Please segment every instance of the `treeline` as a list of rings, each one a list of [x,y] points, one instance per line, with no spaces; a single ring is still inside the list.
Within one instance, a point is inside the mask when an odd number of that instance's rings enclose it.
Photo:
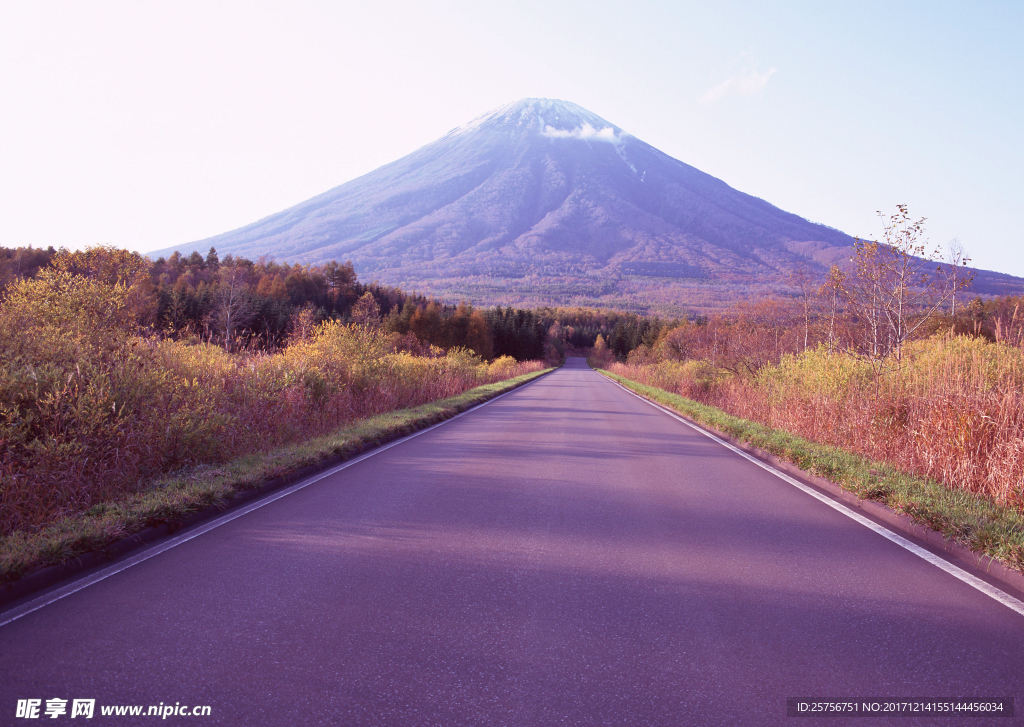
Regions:
[[[447,304],[392,287],[360,283],[350,262],[302,266],[263,260],[253,261],[225,256],[222,261],[212,247],[205,259],[196,252],[187,258],[176,254],[154,262],[151,274],[158,302],[154,320],[171,335],[198,334],[209,340],[236,341],[265,350],[282,346],[297,328],[327,320],[378,325],[388,332],[413,335],[421,343],[445,350],[463,346],[489,361],[507,355],[519,360],[560,359],[568,353],[586,353],[602,335],[621,358],[643,343],[652,344],[664,327],[675,323],[628,313],[577,308],[543,308],[528,310],[502,306],[478,310],[467,304]]]
[[[403,347],[420,354],[466,347],[488,361],[507,355],[521,361],[559,355],[557,350],[547,345],[550,320],[534,311],[506,308],[477,310],[467,304],[449,305],[391,287],[359,282],[351,262],[302,265],[220,256],[213,247],[205,257],[195,252],[186,257],[177,253],[152,262],[137,253],[110,247],[96,247],[64,256],[63,263],[73,273],[130,288],[129,305],[140,326],[171,340],[196,339],[221,345],[228,350],[275,351],[324,322],[357,323],[403,335]],[[0,249],[0,292],[16,280],[31,279],[50,264],[57,251],[28,248]]]
[[[407,349],[428,354],[431,346],[444,350],[465,347],[489,361],[507,355],[519,360],[559,360],[567,354],[585,355],[601,336],[622,360],[640,345],[653,346],[661,332],[681,323],[616,311],[550,307],[528,310],[506,307],[478,309],[466,304],[447,304],[396,288],[360,282],[350,262],[304,265],[221,256],[212,248],[206,256],[176,254],[152,262],[135,252],[97,246],[64,259],[79,274],[125,284],[132,289],[131,303],[139,324],[169,339],[196,339],[218,344],[229,350],[275,351],[324,321],[355,322],[403,335]],[[57,251],[30,248],[0,249],[0,290],[17,279],[30,279],[50,264]]]
[[[49,265],[57,251],[51,246],[45,249],[29,247],[9,248],[0,247],[0,292],[15,280],[35,277],[40,269]]]
[[[907,345],[942,331],[1018,346],[1024,344],[1024,314],[1021,296],[963,300],[972,279],[963,250],[956,247],[944,256],[939,249],[928,250],[923,242],[923,220],[913,220],[903,205],[883,222],[883,242],[856,241],[849,267],[834,266],[823,276],[807,268],[794,270],[789,280],[790,296],[738,304],[728,314],[680,321],[667,325],[654,321],[646,328],[639,322],[594,342],[601,362],[616,360],[643,364],[665,361],[702,360],[733,374],[753,374],[769,364],[778,364],[784,356],[823,347],[829,353],[842,353],[877,362],[901,361]]]
[[[650,363],[663,360],[705,360],[730,373],[752,375],[766,365],[779,363],[785,355],[823,347],[828,351],[851,354],[872,359],[872,338],[870,323],[847,305],[833,311],[825,299],[814,299],[806,309],[798,296],[739,304],[724,314],[671,321],[625,315],[609,327],[598,328],[593,340],[603,361]],[[986,300],[978,297],[958,306],[954,315],[951,307],[937,312],[914,331],[908,340],[923,340],[943,331],[1018,347],[1024,346],[1024,296],[1003,296]]]
[[[121,280],[133,290],[130,301],[139,322],[168,339],[200,339],[233,350],[276,351],[323,322],[358,323],[400,335],[405,349],[423,354],[465,347],[488,361],[507,355],[519,360],[559,360],[568,355],[586,355],[596,348],[603,361],[703,360],[736,374],[752,373],[789,355],[824,345],[829,352],[843,352],[874,359],[899,358],[905,343],[945,330],[1018,346],[1024,343],[1024,312],[1021,297],[963,300],[968,279],[962,253],[955,264],[936,265],[915,253],[920,227],[901,208],[887,223],[885,238],[893,244],[858,242],[852,268],[816,277],[806,269],[792,274],[790,297],[739,304],[722,315],[667,319],[624,312],[583,308],[545,307],[530,310],[447,304],[396,288],[360,282],[350,262],[304,265],[219,256],[212,247],[207,254],[175,255],[152,262],[134,252],[101,247],[70,255],[80,262],[78,273]],[[0,249],[0,284],[33,276],[52,262],[54,249]]]
[[[152,274],[157,302],[156,321],[170,336],[197,333],[207,339],[252,346],[266,351],[281,347],[300,330],[328,320],[358,323],[401,334],[412,334],[420,344],[446,350],[465,347],[489,361],[506,355],[521,361],[545,358],[546,327],[533,311],[497,308],[480,311],[466,304],[448,305],[397,288],[359,282],[351,262],[303,266],[226,256],[222,261],[212,247],[205,259],[194,252],[188,259],[177,254],[153,263]]]

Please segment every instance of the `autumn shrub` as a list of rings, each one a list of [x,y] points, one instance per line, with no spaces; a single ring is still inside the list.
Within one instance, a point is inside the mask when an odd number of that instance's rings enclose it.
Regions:
[[[978,338],[946,335],[908,344],[901,361],[874,362],[848,354],[829,353],[824,347],[784,357],[778,365],[765,366],[752,376],[726,375],[702,361],[665,361],[648,365],[610,364],[609,371],[722,409],[731,414],[788,431],[813,441],[839,446],[957,488],[983,494],[1005,504],[1024,508],[1024,350]]]
[[[214,462],[326,433],[355,419],[448,397],[478,386],[540,369],[541,362],[518,363],[506,356],[488,364],[467,349],[427,349],[427,355],[413,355],[400,337],[372,327],[325,322],[278,353],[230,353],[198,340],[165,340],[136,336],[139,321],[130,285],[55,268],[42,271],[35,279],[12,284],[0,306],[0,533],[31,529],[140,488],[146,480],[188,465]]]

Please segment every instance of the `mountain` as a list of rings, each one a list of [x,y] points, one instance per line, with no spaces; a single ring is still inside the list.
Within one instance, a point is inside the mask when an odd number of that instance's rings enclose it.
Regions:
[[[572,102],[527,98],[485,114],[403,158],[291,208],[234,231],[194,243],[151,253],[155,255],[209,249],[253,259],[263,256],[301,264],[351,259],[361,277],[446,297],[480,303],[568,303],[676,311],[710,308],[779,287],[799,265],[821,272],[833,263],[848,260],[853,239],[840,231],[808,221],[734,189],[723,182],[665,154]],[[1024,282],[992,273],[996,287]]]

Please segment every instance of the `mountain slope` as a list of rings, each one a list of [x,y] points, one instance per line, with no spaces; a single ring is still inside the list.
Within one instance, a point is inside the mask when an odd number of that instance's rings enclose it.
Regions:
[[[573,103],[528,98],[490,112],[405,157],[289,209],[232,232],[156,253],[216,250],[250,258],[266,255],[284,261],[311,263],[351,259],[363,277],[482,302],[544,302],[567,295],[578,303],[652,290],[663,299],[666,287],[693,286],[695,281],[733,284],[719,290],[734,298],[737,290],[782,283],[798,264],[819,270],[848,257],[853,240],[840,231],[810,222],[742,192],[663,153]],[[513,280],[518,293],[508,297]]]

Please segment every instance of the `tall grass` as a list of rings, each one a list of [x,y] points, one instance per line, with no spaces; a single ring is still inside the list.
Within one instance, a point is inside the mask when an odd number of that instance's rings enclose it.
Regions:
[[[468,389],[543,368],[540,362],[519,363],[507,356],[488,364],[463,348],[429,358],[397,350],[396,337],[373,328],[326,323],[279,353],[230,353],[210,344],[145,338],[133,332],[126,288],[56,271],[45,271],[38,279],[17,284],[0,306],[0,534],[39,527],[137,489],[147,480],[188,465],[221,462],[244,453],[269,449],[322,434],[354,420],[459,394]]]
[[[767,366],[751,377],[732,376],[704,361],[665,361],[643,365],[609,364],[609,371],[722,409],[731,414],[796,434],[812,441],[834,445],[895,466],[907,472],[932,478],[950,487],[982,494],[1006,505],[1024,509],[1024,350],[975,338],[947,335],[910,343],[902,363],[882,366],[851,355],[829,353],[822,348],[784,357],[778,365]]]

